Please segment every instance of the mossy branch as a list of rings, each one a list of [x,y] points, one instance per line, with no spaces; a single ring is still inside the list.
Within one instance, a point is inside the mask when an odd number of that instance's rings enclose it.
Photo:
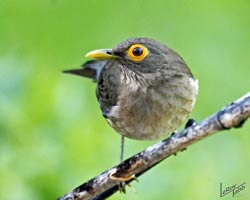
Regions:
[[[247,94],[226,106],[218,112],[198,123],[192,125],[180,132],[172,134],[170,137],[147,148],[143,151],[131,157],[114,167],[105,171],[101,174],[86,182],[74,189],[70,192],[59,198],[59,200],[103,200],[120,190],[121,181],[118,180],[119,178],[132,177],[123,183],[126,185],[128,184],[160,162],[172,155],[184,149],[194,143],[208,136],[220,131],[232,128],[238,128],[242,126],[246,120],[246,119],[250,117],[250,93]]]

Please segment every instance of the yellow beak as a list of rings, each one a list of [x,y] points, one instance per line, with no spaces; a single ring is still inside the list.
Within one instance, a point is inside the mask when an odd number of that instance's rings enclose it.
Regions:
[[[99,59],[113,59],[117,57],[118,56],[112,55],[112,49],[97,49],[99,50],[95,50],[88,52],[85,56],[85,57]]]

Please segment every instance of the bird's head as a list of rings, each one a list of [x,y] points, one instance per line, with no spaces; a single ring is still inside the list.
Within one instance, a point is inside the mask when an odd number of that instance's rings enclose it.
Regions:
[[[162,69],[174,68],[178,71],[185,71],[189,72],[189,71],[181,57],[175,52],[169,48],[162,44],[152,39],[144,38],[132,38],[124,41],[119,44],[115,47],[111,49],[101,49],[92,51],[86,54],[86,57],[98,59],[111,60],[132,71],[142,73],[152,73],[157,72]],[[184,68],[181,70],[177,68]]]

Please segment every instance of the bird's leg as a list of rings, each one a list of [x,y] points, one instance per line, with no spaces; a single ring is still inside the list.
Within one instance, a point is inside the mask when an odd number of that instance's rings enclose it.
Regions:
[[[188,120],[185,125],[185,129],[186,129],[196,124],[197,124],[196,120],[191,118],[189,119]],[[184,148],[180,150],[182,152],[188,149]],[[174,154],[175,155],[178,153]]]
[[[123,162],[124,156],[124,143],[125,139],[123,135],[121,137],[121,149],[120,158],[120,162]]]
[[[189,119],[188,119],[187,123],[185,125],[185,129],[186,129],[196,124],[197,124],[196,120],[195,120],[191,118]],[[186,150],[186,148],[184,148],[180,150],[182,152]],[[172,136],[177,132],[174,132],[170,135]],[[172,154],[176,156],[178,154],[176,153],[178,152]]]
[[[120,158],[120,162],[123,162],[124,156],[124,147],[125,139],[123,135],[121,137],[121,142],[120,146],[121,144],[120,148],[121,146]],[[126,193],[126,187],[125,189],[126,186],[124,181],[122,181],[119,185],[119,191],[123,193]]]
[[[109,177],[112,179],[118,181],[116,180],[121,181],[118,187],[119,187],[119,191],[123,193],[126,193],[125,186],[126,186],[125,182],[130,180],[136,177],[135,176],[134,174],[130,176],[126,177],[118,177],[114,175],[117,172],[111,173]],[[120,161],[123,162],[124,156],[124,148],[125,138],[122,134],[121,139],[121,148]]]

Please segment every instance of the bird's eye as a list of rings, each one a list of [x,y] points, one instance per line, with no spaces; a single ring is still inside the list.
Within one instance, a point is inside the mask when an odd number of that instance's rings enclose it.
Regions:
[[[143,49],[140,47],[135,47],[133,50],[133,55],[135,56],[139,56],[143,53]]]
[[[135,44],[133,45],[128,49],[127,54],[129,58],[130,59],[136,62],[140,62],[141,61],[147,56],[149,52],[147,48],[144,46],[140,44]]]

